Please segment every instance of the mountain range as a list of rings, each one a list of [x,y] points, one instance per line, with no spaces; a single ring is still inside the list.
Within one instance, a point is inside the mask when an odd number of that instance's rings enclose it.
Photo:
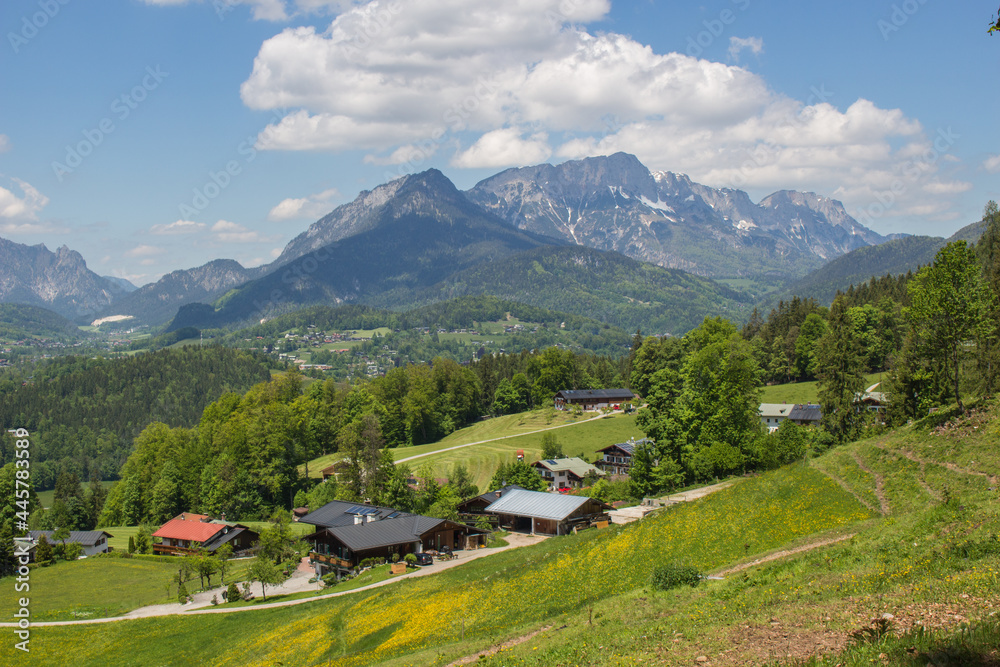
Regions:
[[[779,191],[755,204],[744,191],[706,187],[681,174],[650,171],[631,155],[620,153],[559,164],[509,169],[488,178],[463,193],[437,169],[405,176],[367,191],[323,217],[289,242],[275,262],[249,270],[233,260],[215,260],[197,268],[176,271],[138,289],[90,272],[80,254],[63,247],[53,254],[43,246],[25,246],[0,239],[0,301],[42,306],[78,321],[113,315],[131,315],[139,323],[170,326],[223,326],[262,319],[309,304],[365,303],[390,308],[405,308],[463,295],[488,294],[600,318],[626,328],[645,322],[645,330],[680,331],[695,325],[702,315],[742,311],[756,296],[730,290],[712,279],[743,279],[781,289],[840,256],[888,243],[902,247],[897,257],[904,265],[907,248],[926,258],[927,243],[885,238],[849,217],[841,203],[812,193]]]

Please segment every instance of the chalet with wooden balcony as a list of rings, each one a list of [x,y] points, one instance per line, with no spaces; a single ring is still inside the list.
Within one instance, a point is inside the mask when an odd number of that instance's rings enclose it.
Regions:
[[[191,513],[183,513],[163,524],[152,536],[161,540],[152,544],[153,554],[162,554],[189,555],[201,550],[213,552],[224,544],[232,544],[234,554],[249,551],[259,539],[258,533],[241,524],[217,520],[213,520],[210,516]]]

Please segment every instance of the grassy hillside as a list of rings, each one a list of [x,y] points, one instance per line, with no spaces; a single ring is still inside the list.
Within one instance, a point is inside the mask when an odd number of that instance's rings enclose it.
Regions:
[[[794,382],[777,385],[765,386],[760,399],[762,403],[818,403],[818,384],[815,380],[806,382]],[[865,388],[888,378],[885,373],[873,373],[865,377]]]
[[[597,450],[611,444],[624,441],[632,437],[641,438],[645,435],[635,426],[635,415],[619,415],[595,419],[593,414],[576,415],[546,408],[528,412],[494,418],[459,430],[438,442],[424,445],[394,449],[393,454],[397,462],[406,462],[415,472],[428,465],[434,477],[444,478],[455,463],[463,463],[480,489],[484,489],[500,463],[512,461],[518,450],[524,450],[526,460],[531,461],[540,459],[542,437],[545,430],[551,429],[566,456],[584,455],[591,462]],[[308,465],[309,476],[316,478],[321,476],[321,470],[340,458],[340,454],[330,454],[313,460]],[[469,443],[481,443],[458,449],[451,448]]]
[[[22,304],[2,303],[0,307],[0,341],[14,341],[31,338],[43,338],[67,341],[76,340],[83,337],[83,333],[68,319],[52,311],[40,307]]]
[[[996,664],[1000,633],[995,614],[1000,607],[1000,521],[995,474],[1000,468],[998,411],[995,407],[945,425],[946,414],[874,439],[838,448],[818,459],[741,481],[700,501],[674,506],[635,524],[546,540],[537,546],[503,552],[435,575],[334,599],[259,612],[139,620],[99,626],[39,628],[31,636],[40,664],[57,664],[71,647],[78,664],[125,664],[444,665],[464,656],[481,665],[689,665],[703,655],[714,665],[768,664],[824,654],[824,664]],[[695,587],[656,593],[647,585],[654,565],[673,562],[689,564],[722,577]],[[866,640],[881,633],[871,620],[890,613],[888,628],[877,641]],[[227,650],[206,654],[203,648],[219,637],[227,637]],[[926,630],[897,637],[919,626]]]

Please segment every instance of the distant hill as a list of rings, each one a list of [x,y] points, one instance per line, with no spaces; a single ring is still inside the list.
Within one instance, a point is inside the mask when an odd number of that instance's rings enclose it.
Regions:
[[[73,322],[54,312],[40,307],[21,304],[5,304],[0,304],[0,339],[13,340],[19,340],[27,338],[42,338],[62,340],[75,340],[83,337],[82,333]]]
[[[155,325],[160,325],[170,321],[176,314],[180,307],[193,302],[211,301],[231,289],[261,275],[260,269],[247,269],[232,259],[217,259],[198,267],[171,272],[156,282],[131,291],[101,311],[100,316],[131,315],[137,322]]]
[[[60,247],[56,252],[49,251],[44,244],[29,246],[0,238],[0,302],[28,304],[48,309],[68,318],[86,317],[109,305],[117,298],[124,294],[122,287],[90,271],[81,255],[65,246]]]
[[[590,318],[633,332],[640,328],[647,333],[682,334],[697,326],[707,314],[720,315],[738,321],[745,316],[749,301],[748,297],[711,280],[678,270],[663,268],[615,253],[574,246],[564,247],[542,247],[456,273],[441,283],[415,293],[410,299],[418,304],[436,298],[469,295],[489,295],[534,306]]]
[[[964,227],[948,238],[921,236],[908,236],[897,238],[876,246],[862,247],[835,259],[791,285],[770,300],[775,302],[780,298],[789,298],[794,295],[814,298],[825,305],[831,303],[837,292],[846,290],[850,285],[863,283],[873,277],[880,277],[887,274],[900,275],[932,263],[937,252],[949,242],[964,240],[970,243],[978,242],[984,230],[984,223],[980,221]]]
[[[366,213],[363,227],[226,294],[212,306],[192,303],[181,310],[168,328],[227,326],[255,321],[312,304],[364,304],[399,311],[463,296],[485,295],[585,317],[624,328],[683,333],[697,325],[706,314],[738,312],[741,295],[707,279],[633,260],[620,254],[576,246],[531,232],[518,230],[470,202],[442,173],[433,170],[394,181],[384,192],[364,193],[363,200],[376,203]]]
[[[840,202],[811,193],[779,191],[755,204],[743,190],[717,189],[693,182],[687,175],[668,172],[650,172],[634,155],[618,153],[551,165],[547,164],[510,169],[483,180],[465,194],[473,201],[518,228],[533,231],[592,248],[616,251],[633,258],[710,277],[798,278],[832,258],[859,247],[884,242],[884,238],[851,218]]]
[[[205,311],[200,311],[201,321],[187,319],[194,308],[183,310],[170,326],[220,326],[272,317],[305,305],[320,304],[366,303],[380,305],[388,292],[403,295],[440,282],[453,273],[525,250],[559,242],[514,229],[472,204],[436,169],[394,181],[391,195],[379,203],[376,210],[370,212],[371,224],[362,231],[315,250],[231,291],[218,300],[212,322],[204,322]]]

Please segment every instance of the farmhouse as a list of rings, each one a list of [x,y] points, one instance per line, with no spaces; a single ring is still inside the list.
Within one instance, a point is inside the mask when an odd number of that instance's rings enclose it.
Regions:
[[[555,409],[564,410],[574,406],[579,406],[585,411],[594,411],[606,408],[619,409],[631,404],[635,396],[629,389],[589,389],[587,390],[562,390],[555,394],[554,401]]]
[[[790,404],[781,403],[783,404],[761,403],[758,410],[761,424],[766,427],[769,432],[776,431],[781,422],[789,418],[789,414],[794,406]]]
[[[259,534],[241,524],[215,520],[208,516],[190,513],[183,513],[162,525],[151,537],[160,539],[159,543],[152,544],[153,554],[177,554],[182,555],[195,553],[200,549],[213,552],[227,542],[232,545],[234,554],[249,550],[259,539]]]
[[[637,441],[633,438],[626,442],[610,445],[597,451],[603,455],[601,459],[594,464],[606,474],[615,475],[628,475],[632,464],[632,460],[636,446],[651,445],[655,444],[652,439],[644,438]]]
[[[71,531],[65,541],[67,543],[79,543],[83,549],[83,556],[89,556],[100,553],[107,553],[109,549],[107,539],[114,536],[102,530],[95,530],[91,531]],[[61,540],[52,540],[53,531],[46,531],[29,531],[28,538],[35,547],[43,534],[50,544],[61,543]]]
[[[351,463],[346,459],[341,459],[322,469],[321,474],[324,481],[325,481],[331,477],[337,479],[349,469]]]
[[[363,559],[382,557],[390,560],[394,553],[402,557],[409,553],[417,553],[445,548],[456,550],[482,546],[489,531],[482,530],[448,520],[411,514],[396,509],[336,501],[332,502],[302,518],[302,522],[316,526],[318,531],[304,537],[312,546],[310,558],[318,577],[331,572],[345,573],[357,567]]]
[[[573,496],[517,489],[505,494],[498,500],[486,508],[487,513],[498,515],[501,526],[510,530],[534,534],[553,535],[563,535],[569,533],[577,526],[588,525],[592,522],[607,517],[605,511],[611,509],[610,505],[597,500],[582,496]]]
[[[795,404],[789,414],[788,419],[799,425],[817,425],[821,422],[822,413],[820,405],[816,404]]]
[[[555,490],[567,488],[579,488],[582,484],[583,480],[589,473],[601,477],[605,476],[605,472],[577,457],[569,458],[551,459],[534,462],[531,466],[537,469],[549,485],[549,490]]]

